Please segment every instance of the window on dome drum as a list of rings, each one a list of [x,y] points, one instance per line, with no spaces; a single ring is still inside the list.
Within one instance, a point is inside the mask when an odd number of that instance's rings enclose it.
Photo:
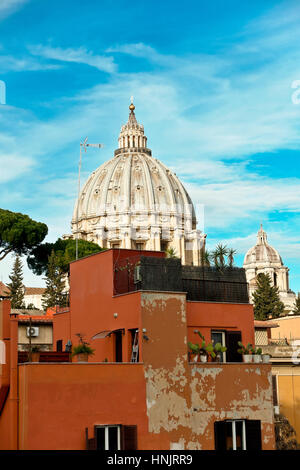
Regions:
[[[215,450],[261,450],[261,421],[257,420],[242,420],[230,420],[215,422],[214,426],[215,430]]]
[[[166,241],[161,241],[161,251],[166,251],[168,248],[168,242]]]
[[[242,338],[241,331],[212,330],[211,331],[211,341],[215,344],[220,343],[227,348],[226,352],[222,353],[221,360],[223,362],[242,362],[242,355],[237,352],[238,348],[239,348],[238,343]]]
[[[86,435],[86,450],[107,450],[111,451],[126,450],[137,450],[137,425],[95,425],[94,428],[94,438],[88,438],[88,428],[85,429]]]
[[[120,243],[111,243],[111,248],[117,249],[120,248]]]

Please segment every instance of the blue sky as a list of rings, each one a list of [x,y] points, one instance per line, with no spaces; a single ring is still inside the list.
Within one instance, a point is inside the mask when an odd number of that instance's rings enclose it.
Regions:
[[[204,205],[204,227],[209,249],[220,241],[238,250],[237,263],[241,266],[245,252],[256,242],[256,233],[262,221],[268,235],[270,244],[277,248],[290,271],[290,283],[293,290],[300,291],[300,166],[299,159],[300,137],[300,92],[298,100],[297,89],[300,85],[300,5],[298,1],[222,1],[208,2],[197,0],[182,2],[175,0],[125,1],[93,0],[0,0],[0,79],[6,83],[6,104],[0,105],[0,207],[25,213],[49,226],[48,240],[53,241],[64,233],[70,233],[70,223],[76,192],[79,143],[87,134],[90,142],[101,142],[106,146],[100,150],[90,149],[84,157],[82,181],[99,165],[112,157],[121,125],[127,121],[130,95],[134,95],[137,119],[144,124],[149,146],[154,155],[174,170],[186,186],[197,208],[200,222],[201,205]],[[11,257],[0,263],[0,277],[6,283],[11,267]],[[25,268],[26,285],[43,285],[42,281]]]

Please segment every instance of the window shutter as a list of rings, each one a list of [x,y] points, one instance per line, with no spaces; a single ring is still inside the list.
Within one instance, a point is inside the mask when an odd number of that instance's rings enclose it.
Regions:
[[[88,450],[96,450],[97,446],[96,445],[96,438],[90,438],[89,440],[88,438],[87,449]]]
[[[277,388],[277,384],[276,375],[272,375],[272,380],[273,396],[273,405],[276,406],[278,405],[278,401]]]
[[[137,450],[137,426],[135,425],[130,425],[126,426],[124,424],[121,428],[121,449],[124,450]]]
[[[261,436],[261,421],[257,420],[246,420],[245,425],[246,423],[246,450],[260,450],[262,449]]]
[[[97,446],[96,445],[96,438],[88,438],[88,428],[85,428],[86,446],[86,450],[96,450]]]
[[[241,331],[226,331],[226,345],[227,349],[226,354],[226,362],[242,362],[242,355],[237,352],[238,347],[239,349],[238,342],[241,341]]]
[[[215,443],[215,450],[226,450],[226,421],[219,421],[221,422],[216,422],[214,423]]]

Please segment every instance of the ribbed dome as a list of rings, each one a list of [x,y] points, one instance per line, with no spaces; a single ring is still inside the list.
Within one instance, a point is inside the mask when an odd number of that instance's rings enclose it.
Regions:
[[[119,145],[125,145],[115,151],[115,157],[106,162],[93,172],[84,186],[80,194],[78,213],[78,220],[113,214],[126,212],[130,209],[141,212],[160,213],[160,220],[163,221],[163,215],[176,215],[184,218],[190,230],[196,228],[196,222],[192,202],[185,189],[175,174],[161,162],[151,156],[151,150],[144,147],[134,147],[140,138],[142,144],[146,143],[143,126],[137,123],[133,110],[131,110],[128,123],[122,127],[119,139]],[[73,222],[77,221],[77,204],[73,216]]]
[[[255,246],[249,249],[245,256],[244,263],[244,267],[245,267],[254,263],[258,264],[259,263],[278,263],[283,266],[282,260],[277,250],[268,244],[267,239],[267,233],[263,230],[262,225],[257,235],[257,242]]]
[[[122,126],[118,141],[119,147],[114,153],[114,158],[106,162],[93,172],[82,189],[78,202],[75,206],[72,222],[72,230],[74,234],[78,233],[80,237],[103,244],[104,237],[113,246],[112,242],[120,242],[120,247],[129,248],[136,246],[127,240],[141,240],[147,242],[147,249],[162,249],[162,243],[157,244],[154,239],[158,239],[167,243],[177,238],[179,243],[175,243],[178,254],[185,250],[185,243],[179,240],[195,240],[192,250],[197,250],[197,254],[205,238],[196,228],[196,221],[194,209],[192,202],[184,187],[175,174],[160,161],[152,157],[151,151],[147,146],[147,138],[144,134],[144,127],[137,122],[134,112],[135,107],[131,103],[128,123]],[[194,264],[198,263],[194,254]]]

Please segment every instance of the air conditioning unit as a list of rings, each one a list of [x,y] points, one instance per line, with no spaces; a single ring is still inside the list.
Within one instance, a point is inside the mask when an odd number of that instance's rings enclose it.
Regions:
[[[141,267],[142,266],[138,265],[136,267],[135,265],[134,274],[134,283],[137,283],[141,281],[142,280],[141,275],[140,269]]]
[[[27,337],[35,337],[39,336],[39,327],[27,327]]]

